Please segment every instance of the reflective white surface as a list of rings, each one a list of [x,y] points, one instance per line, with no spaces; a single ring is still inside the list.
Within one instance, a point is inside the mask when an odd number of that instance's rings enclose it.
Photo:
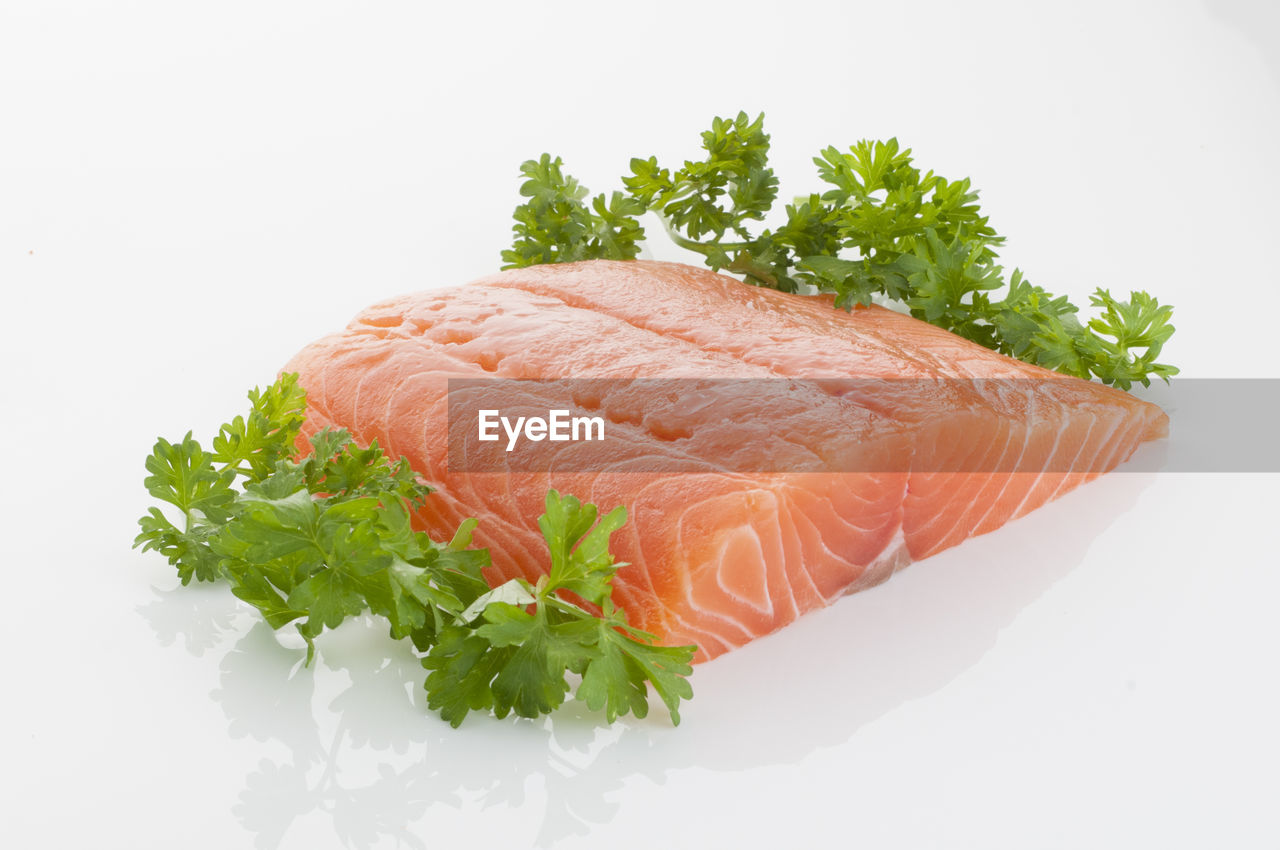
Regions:
[[[1170,358],[1195,377],[1276,376],[1273,241],[1279,227],[1280,61],[1273,4],[1175,2],[1082,4],[912,4],[909,11],[827,4],[625,7],[432,13],[413,4],[183,7],[149,2],[115,8],[50,2],[0,10],[0,366],[4,380],[4,613],[0,845],[11,846],[176,847],[759,847],[852,844],[881,848],[1275,847],[1280,774],[1276,525],[1280,476],[1115,474],[698,670],[678,729],[659,716],[604,727],[573,704],[542,723],[473,717],[456,731],[425,710],[418,662],[370,620],[325,635],[311,669],[297,639],[275,636],[221,586],[181,588],[161,558],[128,550],[146,501],[141,462],[157,434],[206,438],[297,349],[386,294],[465,281],[497,267],[523,159],[551,149],[594,191],[612,190],[630,154],[690,157],[712,113],[765,110],[785,195],[815,186],[808,158],[822,146],[895,133],[926,168],[973,179],[996,228],[1011,238],[1004,259],[1081,303],[1094,285],[1146,288],[1178,306]]]

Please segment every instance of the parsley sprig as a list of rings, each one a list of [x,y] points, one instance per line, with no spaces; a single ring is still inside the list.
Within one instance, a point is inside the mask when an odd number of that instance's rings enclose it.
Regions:
[[[696,646],[660,647],[652,635],[630,627],[611,601],[612,579],[621,566],[608,551],[609,536],[627,521],[622,506],[597,521],[597,507],[549,490],[539,525],[549,547],[550,572],[535,584],[519,578],[491,589],[481,573],[489,563],[488,551],[470,547],[476,520],[466,520],[447,544],[412,528],[411,515],[432,492],[403,458],[392,461],[376,443],[360,448],[345,429],[323,429],[311,438],[311,452],[303,457],[295,446],[305,418],[305,395],[294,374],[286,374],[266,390],[250,392],[251,411],[223,426],[208,452],[189,433],[176,444],[160,438],[146,462],[145,486],[153,497],[176,508],[176,523],[158,507],[149,508],[134,545],[161,552],[177,569],[182,583],[225,579],[236,596],[255,607],[275,630],[293,622],[307,643],[309,664],[319,635],[366,611],[387,619],[392,639],[410,639],[423,656],[429,705],[456,727],[474,709],[534,718],[561,705],[570,689],[570,674],[579,678],[576,696],[611,722],[623,714],[647,715],[649,682],[679,723],[678,702],[693,695],[686,678]]]
[[[522,163],[521,172],[528,179],[521,185],[520,194],[530,199],[516,211],[515,239],[512,249],[502,252],[503,261],[513,266],[557,263],[604,257],[632,260],[639,252],[638,242],[644,238],[644,230],[635,218],[646,210],[641,203],[616,191],[608,198],[601,193],[586,204],[587,190],[573,178],[562,173],[562,159],[543,154],[540,159]]]
[[[612,604],[610,582],[620,565],[608,552],[609,537],[626,522],[626,508],[619,506],[597,522],[597,507],[550,490],[539,526],[550,549],[551,571],[534,585],[522,578],[513,579],[476,600],[453,625],[446,628],[423,662],[432,672],[427,681],[429,704],[456,727],[470,710],[491,710],[501,718],[512,711],[529,718],[558,708],[569,691],[568,672],[582,676],[575,695],[593,710],[604,709],[609,722],[629,712],[644,718],[648,705],[645,682],[651,682],[677,724],[679,700],[693,696],[686,677],[694,647],[654,646],[652,635],[630,627]],[[597,616],[572,600],[574,596],[599,608]]]
[[[655,157],[631,159],[625,197],[614,192],[610,217],[590,215],[581,202],[587,190],[561,171],[560,158],[526,162],[522,170],[532,178],[521,191],[532,200],[516,208],[516,248],[502,253],[507,268],[584,259],[632,259],[644,234],[637,217],[646,210],[657,214],[675,243],[703,255],[707,266],[741,275],[747,283],[788,292],[833,294],[836,307],[848,310],[878,298],[903,304],[915,316],[999,352],[1058,371],[1128,389],[1153,377],[1169,380],[1179,369],[1156,360],[1173,332],[1171,307],[1138,290],[1123,300],[1098,287],[1090,298],[1100,316],[1081,321],[1079,307],[1028,282],[1017,268],[1007,278],[995,259],[1004,239],[988,224],[969,179],[951,181],[931,171],[922,173],[896,139],[859,142],[845,151],[828,146],[813,160],[827,190],[796,198],[785,207],[785,220],[775,228],[752,229],[773,208],[779,183],[768,163],[769,140],[761,115],[753,120],[741,112],[734,119],[716,118],[702,137],[703,158],[673,170],[661,167]]]

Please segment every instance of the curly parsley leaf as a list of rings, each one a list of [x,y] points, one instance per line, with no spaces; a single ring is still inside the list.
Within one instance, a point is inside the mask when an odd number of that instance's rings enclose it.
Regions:
[[[694,647],[674,647],[655,645],[651,635],[629,627],[619,628],[609,626],[614,614],[611,602],[607,599],[602,606],[602,618],[594,623],[597,630],[595,645],[599,653],[586,668],[576,696],[594,710],[604,709],[608,723],[629,712],[641,718],[647,716],[648,704],[645,682],[649,682],[667,707],[674,724],[679,724],[678,702],[692,697],[692,689],[686,677],[691,673],[690,663]]]
[[[515,209],[514,241],[512,249],[501,252],[505,268],[593,259],[633,259],[639,252],[638,242],[644,238],[644,230],[636,218],[645,211],[643,204],[616,191],[609,196],[599,195],[586,204],[587,191],[573,177],[562,172],[562,159],[545,154],[538,159],[522,163],[521,172],[526,178],[519,193],[530,200]]]
[[[430,672],[425,683],[429,696],[429,707],[439,712],[442,718],[456,728],[471,711],[495,711],[492,682],[515,651],[511,646],[496,651],[490,641],[476,634],[471,628],[464,626],[449,626],[442,630],[423,662]],[[510,712],[497,712],[500,718]]]
[[[594,604],[602,604],[611,595],[611,581],[617,570],[625,564],[615,562],[608,549],[610,536],[626,523],[627,513],[623,506],[617,507],[597,523],[597,507],[592,504],[584,504],[571,495],[560,497],[552,491],[546,501],[546,513],[539,518],[538,524],[550,551],[551,565],[548,580],[550,586],[573,593]]]
[[[230,488],[235,475],[232,471],[215,469],[213,456],[203,450],[189,432],[180,443],[174,444],[160,438],[145,463],[148,473],[144,485],[153,497],[177,507],[183,514],[183,528],[177,528],[160,509],[154,507],[139,521],[142,531],[135,539],[134,546],[158,551],[176,566],[183,584],[187,584],[194,578],[201,581],[212,580],[216,574],[217,558],[209,548],[209,530],[212,525],[227,521],[236,493]]]
[[[298,383],[296,374],[285,374],[265,390],[253,389],[249,394],[251,409],[247,416],[237,416],[229,423],[224,424],[213,441],[214,460],[223,467],[257,482],[269,474],[280,459],[293,456],[297,437],[304,421],[305,393]]]
[[[763,219],[778,194],[778,180],[767,164],[769,137],[763,131],[763,114],[753,121],[741,111],[734,119],[715,118],[711,128],[702,134],[702,146],[707,155],[701,162],[686,161],[681,169],[674,172],[658,168],[656,158],[631,160],[632,175],[622,180],[635,199],[648,208],[658,210],[671,227],[686,234],[693,242],[710,233],[718,241],[728,234],[747,239],[746,221]]]
[[[134,546],[142,546],[143,551],[156,550],[176,567],[183,585],[189,584],[193,578],[199,581],[212,581],[216,577],[219,559],[209,548],[207,526],[200,525],[184,530],[178,528],[157,508],[153,507],[138,521],[142,531],[135,539]]]

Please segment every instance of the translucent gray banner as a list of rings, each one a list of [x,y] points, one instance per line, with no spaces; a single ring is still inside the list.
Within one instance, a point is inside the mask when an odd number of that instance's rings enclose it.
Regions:
[[[599,379],[450,379],[448,386],[448,467],[453,472],[818,473],[1100,473],[1117,467],[1121,471],[1280,473],[1280,451],[1274,435],[1280,416],[1280,379],[1179,380],[1128,393],[1070,379],[927,380],[905,379]]]

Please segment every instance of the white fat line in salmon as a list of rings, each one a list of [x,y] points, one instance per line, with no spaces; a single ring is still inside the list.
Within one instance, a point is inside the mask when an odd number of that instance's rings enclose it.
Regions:
[[[514,449],[522,433],[526,439],[537,442],[546,439],[553,441],[604,440],[604,419],[598,416],[590,417],[571,417],[568,409],[555,409],[548,411],[548,417],[530,416],[519,416],[513,421],[495,409],[480,409],[478,413],[478,440],[483,441],[497,441],[501,438],[497,429],[500,424],[508,439],[506,451],[510,452]]]

